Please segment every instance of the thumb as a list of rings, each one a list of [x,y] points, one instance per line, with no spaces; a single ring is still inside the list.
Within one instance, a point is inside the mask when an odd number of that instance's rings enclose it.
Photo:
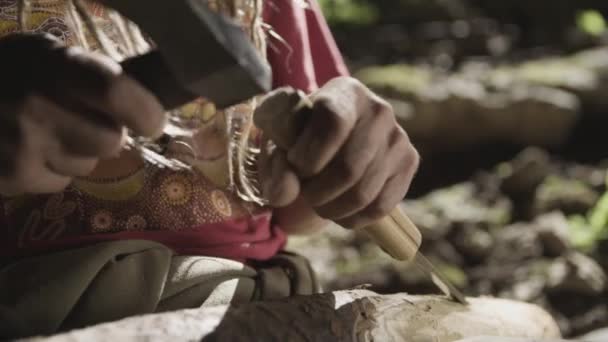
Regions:
[[[297,198],[300,192],[300,183],[297,176],[288,163],[286,153],[282,150],[277,148],[264,160],[265,166],[260,165],[260,182],[262,186],[262,193],[265,199],[268,200],[270,206],[275,207],[284,207],[294,202]]]
[[[269,93],[255,110],[254,117],[255,125],[261,129],[278,147],[284,150],[289,150],[295,142],[299,134],[308,115],[306,109],[311,106],[310,102],[304,94],[291,88],[279,88]]]

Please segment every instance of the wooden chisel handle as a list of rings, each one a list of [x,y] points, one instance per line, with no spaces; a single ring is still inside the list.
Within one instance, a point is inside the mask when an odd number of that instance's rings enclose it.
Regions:
[[[296,137],[307,117],[307,112],[311,107],[310,101],[303,93],[284,88],[270,93],[257,109],[254,115],[254,120],[257,126],[265,132],[279,148],[288,149],[295,141]],[[363,229],[377,245],[394,258],[398,260],[412,260],[416,255],[421,243],[421,234],[417,228],[399,207],[398,205],[389,215]]]
[[[374,223],[365,227],[363,229],[377,245],[381,247],[385,252],[395,259],[406,261],[414,259],[421,244],[421,233],[401,209],[398,206],[393,209],[389,215]]]

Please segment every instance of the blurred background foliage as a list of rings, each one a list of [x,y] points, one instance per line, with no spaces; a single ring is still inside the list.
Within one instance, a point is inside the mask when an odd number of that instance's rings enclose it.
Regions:
[[[514,58],[551,52],[555,53],[576,51],[593,45],[604,36],[606,29],[605,15],[608,11],[608,2],[600,0],[547,0],[543,1],[515,0],[507,1],[475,0],[320,0],[323,9],[345,53],[356,62],[371,64],[419,60],[428,57],[424,61],[450,68],[458,65],[463,56],[490,56]],[[373,46],[361,46],[356,40],[369,42]]]

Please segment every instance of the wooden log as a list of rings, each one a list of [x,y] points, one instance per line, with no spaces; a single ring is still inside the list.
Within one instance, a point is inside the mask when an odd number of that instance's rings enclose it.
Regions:
[[[385,341],[439,342],[456,341],[469,337],[484,336],[520,337],[539,339],[558,339],[560,334],[555,322],[546,312],[534,305],[495,298],[469,298],[470,306],[463,306],[438,296],[420,296],[404,294],[381,295],[365,290],[350,290],[312,296],[294,297],[282,300],[252,303],[230,307],[226,306],[217,306],[140,316],[78,330],[46,338],[32,338],[27,341],[63,342],[96,341],[221,341]]]

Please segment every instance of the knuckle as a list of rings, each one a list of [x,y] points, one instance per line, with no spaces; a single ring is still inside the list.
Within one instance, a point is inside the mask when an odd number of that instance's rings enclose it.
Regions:
[[[419,166],[421,158],[416,148],[410,143],[406,141],[406,142],[399,147],[400,159],[400,165],[405,166],[403,167],[410,168],[416,170]]]
[[[399,157],[399,165],[410,168],[417,169],[419,166],[421,159],[419,152],[417,150],[409,140],[406,135],[401,135],[391,144],[391,148],[396,152]]]
[[[357,181],[363,173],[364,171],[363,167],[357,163],[356,159],[352,158],[344,158],[339,160],[338,167],[338,172],[342,180],[347,183],[353,183]]]
[[[357,79],[356,78],[345,76],[341,76],[338,80],[347,87],[348,87],[354,91],[359,92],[359,91],[363,91],[367,89],[365,85]]]
[[[317,114],[318,125],[321,132],[325,131],[329,135],[341,134],[349,130],[349,129],[354,123],[354,119],[349,110],[343,110],[344,105],[340,103],[340,99],[329,97],[323,97],[314,103],[314,109]]]
[[[326,87],[342,87],[354,89],[361,89],[365,88],[365,87],[362,82],[361,82],[357,79],[353,77],[347,76],[340,76],[334,78],[327,83]]]
[[[376,120],[380,120],[384,122],[391,122],[395,121],[394,118],[394,114],[393,107],[386,101],[378,96],[374,96],[371,100],[372,114]]]
[[[373,200],[373,193],[368,189],[364,187],[359,186],[354,189],[352,193],[352,200],[356,205],[361,207],[370,204]]]
[[[419,168],[421,160],[421,158],[418,151],[412,145],[411,150],[411,151],[409,154],[410,158],[409,163],[413,169],[414,168],[416,170]]]
[[[411,144],[409,137],[405,131],[399,125],[395,125],[392,129],[389,135],[389,147],[396,147],[402,149],[408,149]]]

